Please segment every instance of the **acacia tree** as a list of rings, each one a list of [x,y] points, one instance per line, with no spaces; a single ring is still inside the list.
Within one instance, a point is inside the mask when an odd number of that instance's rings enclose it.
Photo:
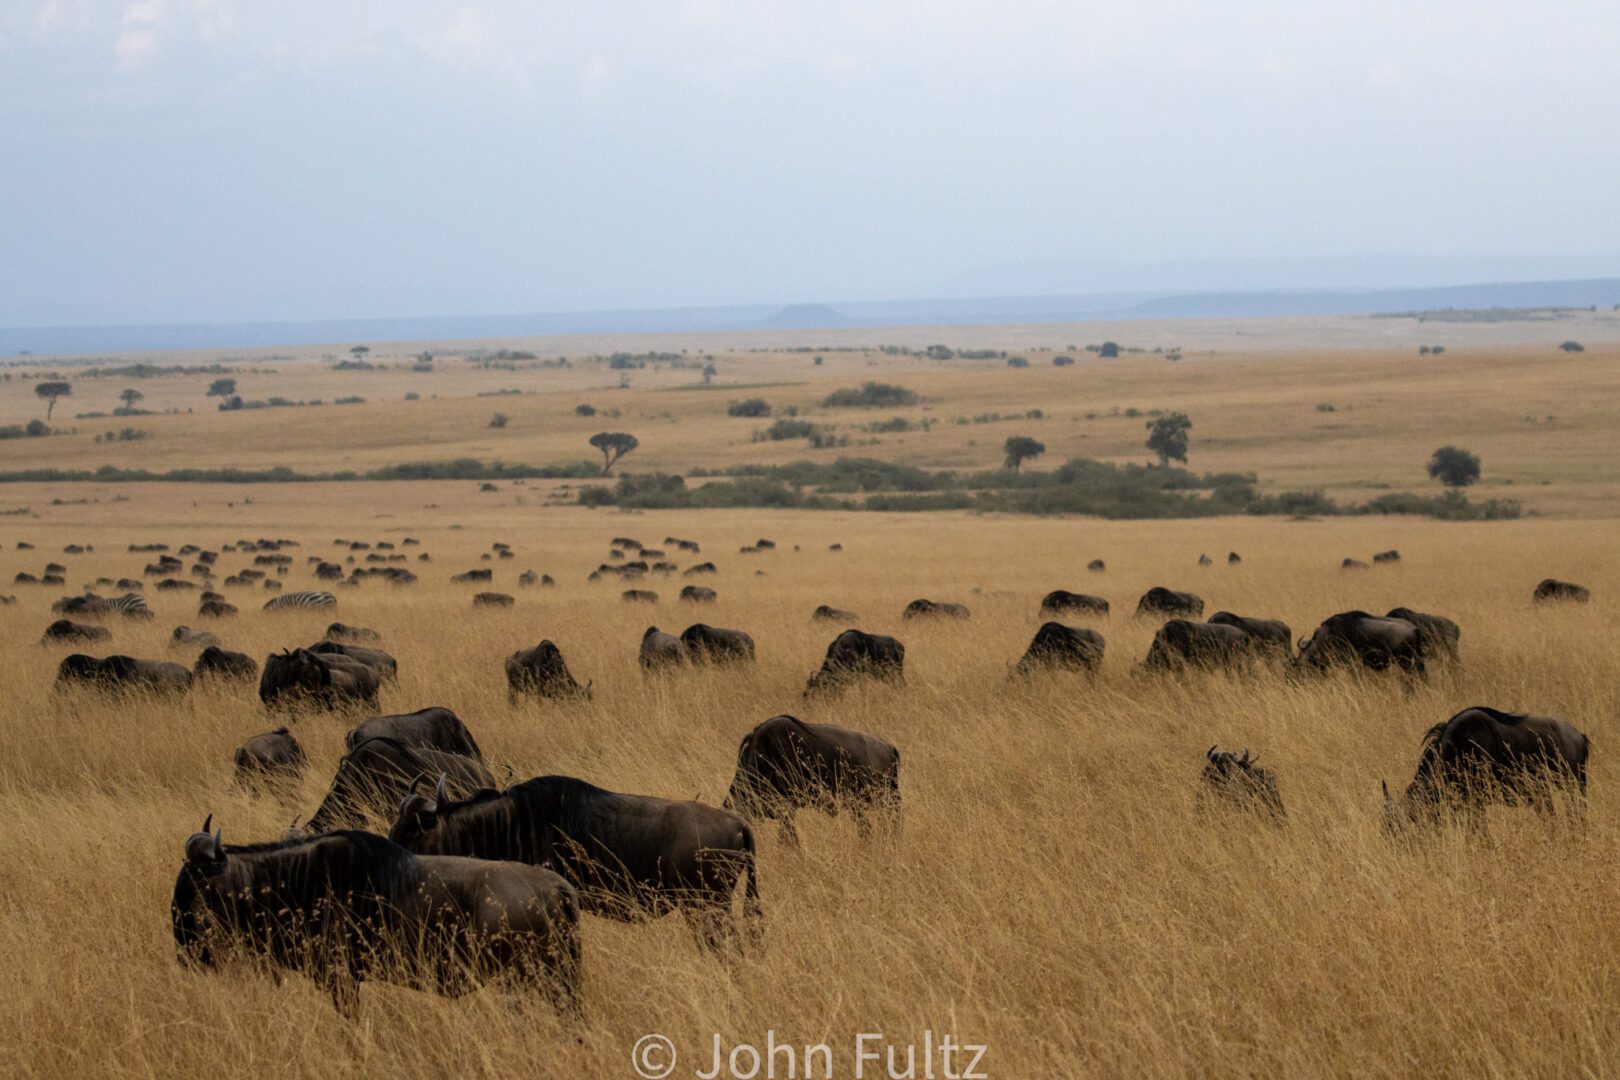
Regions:
[[[1150,433],[1145,445],[1160,458],[1161,466],[1168,467],[1171,461],[1187,462],[1189,440],[1187,433],[1192,426],[1188,417],[1180,412],[1174,412],[1148,422],[1146,426]]]
[[[639,446],[639,440],[631,434],[619,432],[600,432],[590,437],[589,443],[604,454],[603,476],[607,475],[618,460]]]
[[[236,380],[232,378],[220,378],[212,381],[205,396],[212,397],[221,397],[228,398],[236,393]]]
[[[35,388],[36,395],[48,402],[47,415],[47,421],[51,418],[55,403],[60,397],[72,395],[72,387],[70,383],[63,381],[47,381],[38,383]]]
[[[1466,487],[1477,481],[1481,471],[1480,458],[1465,449],[1448,445],[1435,451],[1427,466],[1429,476],[1452,488]]]
[[[356,345],[349,350],[355,361],[358,362],[362,361],[366,355],[370,352],[369,347],[362,345]]]
[[[1036,458],[1046,451],[1044,444],[1032,438],[1023,436],[1014,436],[1007,439],[1004,447],[1005,467],[1018,472],[1023,461]]]
[[[127,388],[120,392],[119,397],[123,404],[124,411],[132,410],[137,401],[144,400],[144,394],[138,390],[131,388]]]

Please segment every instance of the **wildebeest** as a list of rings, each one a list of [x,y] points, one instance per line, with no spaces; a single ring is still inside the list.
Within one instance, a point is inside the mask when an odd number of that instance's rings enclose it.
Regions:
[[[692,566],[683,572],[683,576],[695,576],[701,574],[712,574],[717,572],[717,568],[713,562],[702,562]]]
[[[1100,558],[1091,560],[1087,565],[1088,571],[1097,572],[1104,572],[1106,569],[1106,562]]]
[[[1202,772],[1199,798],[1200,808],[1208,806],[1207,800],[1219,799],[1236,808],[1262,810],[1280,822],[1286,815],[1275,776],[1270,770],[1259,766],[1246,748],[1241,756],[1211,746],[1206,755],[1206,764]]]
[[[380,636],[377,631],[363,627],[347,625],[340,622],[334,622],[327,627],[324,635],[326,640],[352,643],[363,642],[375,642],[380,641]]]
[[[1228,565],[1236,565],[1242,562],[1241,556],[1236,551],[1229,551],[1227,558]]]
[[[242,653],[225,650],[217,646],[209,646],[200,653],[193,667],[194,676],[201,678],[206,676],[211,677],[253,679],[259,676],[259,667],[252,658]]]
[[[1258,650],[1262,655],[1286,660],[1292,656],[1293,638],[1292,631],[1288,624],[1279,620],[1242,616],[1222,610],[1209,617],[1208,623],[1234,626],[1248,634],[1254,639]]]
[[[863,837],[870,834],[874,812],[897,818],[900,808],[899,773],[900,753],[893,745],[873,735],[829,725],[808,723],[785,714],[761,722],[740,741],[737,769],[723,807],[749,818],[773,818],[779,821],[784,842],[798,843],[792,815],[799,809],[812,809],[834,814],[847,807]]]
[[[1213,560],[1205,553],[1201,553],[1198,560],[1198,564],[1201,566],[1206,566],[1213,565]]]
[[[307,758],[303,749],[287,727],[283,726],[270,731],[256,735],[243,742],[234,753],[235,776],[237,783],[247,785],[266,779],[296,779],[302,775],[307,765]]]
[[[217,637],[212,632],[194,629],[183,625],[175,628],[170,639],[170,647],[205,647],[219,644]]]
[[[513,653],[504,663],[509,689],[509,698],[514,701],[524,696],[554,699],[589,699],[593,696],[590,686],[581,686],[571,674],[559,648],[548,638],[534,647]]]
[[[621,594],[624,602],[658,604],[659,597],[656,591],[637,589],[628,589]]]
[[[1311,637],[1300,641],[1295,665],[1320,672],[1335,667],[1359,664],[1373,671],[1385,671],[1394,663],[1408,674],[1426,675],[1425,661],[1430,647],[1421,628],[1403,619],[1379,618],[1358,610],[1332,615],[1318,627]]]
[[[1442,616],[1419,612],[1405,607],[1397,607],[1387,613],[1385,618],[1402,619],[1419,627],[1423,632],[1427,659],[1458,659],[1460,655],[1460,627],[1452,620]]]
[[[387,736],[374,736],[359,741],[340,758],[329,793],[301,828],[309,834],[365,825],[367,812],[390,819],[402,800],[419,781],[442,778],[451,794],[466,797],[478,791],[497,787],[494,777],[482,762],[469,756],[428,747],[411,746]]]
[[[1394,549],[1384,551],[1375,553],[1372,561],[1376,564],[1399,562],[1401,557],[1399,551]]]
[[[342,655],[320,653],[301,648],[269,655],[263,665],[258,696],[265,705],[273,707],[308,703],[331,710],[355,704],[377,708],[380,679],[375,670],[361,661]]]
[[[453,583],[461,584],[470,583],[484,583],[491,582],[493,577],[493,570],[489,568],[476,568],[453,576],[449,579]]]
[[[650,670],[678,665],[691,661],[690,650],[682,639],[662,631],[655,626],[649,626],[642,638],[639,650],[639,662],[643,669]]]
[[[1356,559],[1352,557],[1345,557],[1341,563],[1341,568],[1349,570],[1363,570],[1369,568],[1369,564],[1362,560]]]
[[[1204,610],[1204,600],[1193,593],[1176,591],[1160,586],[1151,587],[1140,599],[1136,611],[1137,617],[1147,616],[1189,618],[1200,618]]]
[[[1040,613],[1042,617],[1066,613],[1107,615],[1110,610],[1110,604],[1106,599],[1088,594],[1077,593],[1059,589],[1051,592],[1044,597],[1041,604]]]
[[[1185,619],[1171,619],[1159,628],[1144,660],[1144,667],[1150,670],[1180,670],[1188,666],[1246,670],[1261,651],[1257,641],[1241,628],[1227,624],[1193,622]]]
[[[1585,586],[1552,578],[1548,578],[1539,583],[1534,590],[1533,602],[1572,601],[1586,604],[1590,599],[1590,590]]]
[[[235,605],[223,600],[215,599],[205,599],[199,605],[198,616],[206,618],[228,618],[238,614],[239,610]]]
[[[693,663],[713,663],[752,662],[755,658],[755,644],[753,638],[742,630],[714,627],[701,623],[696,623],[686,628],[680,636]]]
[[[1386,823],[1394,824],[1402,814],[1410,821],[1434,818],[1445,811],[1462,810],[1477,823],[1480,812],[1488,802],[1526,803],[1540,809],[1550,809],[1554,786],[1573,784],[1578,794],[1585,795],[1589,739],[1566,721],[1475,706],[1463,710],[1425,732],[1417,773],[1398,804],[1391,801],[1385,784]]]
[[[42,636],[42,644],[58,641],[105,641],[111,639],[111,632],[103,627],[78,623],[65,618],[56,620],[49,625]]]
[[[329,990],[340,1013],[353,1017],[358,1004],[358,983],[372,978],[457,996],[496,982],[541,988],[566,1010],[576,1007],[579,974],[578,897],[571,884],[540,866],[450,858],[418,857],[380,836],[351,830],[253,845],[223,845],[220,834],[207,832],[211,819],[188,840],[171,901],[172,930],[183,965],[211,969],[232,956],[259,954],[276,967],[303,972]]]
[[[911,620],[917,618],[947,617],[962,620],[971,618],[971,611],[963,604],[952,602],[937,602],[921,597],[907,605],[901,616],[903,620]]]
[[[514,785],[502,793],[482,792],[463,802],[450,802],[441,785],[433,797],[412,793],[403,801],[389,838],[410,851],[509,860],[553,867],[579,889],[583,909],[623,920],[684,909],[708,944],[721,944],[739,879],[746,878],[742,912],[751,923],[760,917],[754,832],[747,822],[733,814],[701,803],[611,792],[569,776],[543,776]]]
[[[56,686],[60,688],[77,684],[115,691],[145,691],[183,693],[191,687],[192,675],[183,665],[167,661],[138,659],[123,655],[100,658],[75,653],[64,658],[59,665]]]
[[[678,598],[683,601],[698,603],[714,603],[717,599],[717,594],[714,589],[700,586],[690,585],[683,587]]]
[[[495,607],[512,607],[516,601],[511,595],[502,593],[485,591],[475,594],[472,599],[472,605],[476,607],[480,606]]]
[[[393,656],[380,649],[329,640],[322,640],[309,646],[309,651],[319,654],[343,656],[367,665],[377,674],[380,682],[385,683],[394,682],[397,678],[397,662]]]
[[[445,707],[430,707],[410,713],[374,716],[356,725],[345,737],[345,748],[352,749],[369,738],[386,737],[408,746],[433,749],[458,754],[483,762],[484,757],[471,733],[457,714]]]
[[[809,677],[805,695],[840,687],[849,680],[859,678],[873,678],[902,681],[905,647],[901,642],[890,636],[866,633],[857,629],[847,629],[830,643],[821,668]]]
[[[1075,628],[1049,620],[1038,629],[1025,653],[1014,667],[1014,674],[1023,675],[1050,668],[1094,672],[1100,667],[1106,648],[1104,635],[1088,628]]]
[[[848,623],[854,623],[859,621],[858,614],[822,603],[814,610],[811,617],[813,620],[832,621]]]

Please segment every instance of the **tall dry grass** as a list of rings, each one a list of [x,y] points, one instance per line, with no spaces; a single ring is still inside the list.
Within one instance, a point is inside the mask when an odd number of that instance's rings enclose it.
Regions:
[[[420,531],[433,558],[416,588],[343,590],[336,618],[378,629],[401,664],[386,710],[449,705],[468,721],[490,758],[524,775],[566,772],[615,789],[718,802],[729,782],[740,735],[780,711],[875,732],[901,747],[905,824],[899,840],[862,845],[848,820],[805,817],[800,851],[760,828],[766,947],[730,965],[701,950],[678,918],[631,926],[586,918],[584,1024],[570,1029],[546,1005],[487,993],[462,1001],[368,984],[358,1024],[345,1023],[313,983],[243,971],[195,975],[176,965],[167,908],[184,838],[211,812],[229,842],[270,838],[322,797],[351,717],[311,715],[296,723],[312,772],[289,800],[250,797],[231,787],[230,751],[245,737],[276,725],[249,689],[202,689],[180,702],[112,702],[50,690],[59,648],[36,645],[57,590],[18,588],[18,605],[0,609],[0,811],[6,842],[0,864],[0,1072],[22,1076],[632,1076],[629,1050],[641,1034],[665,1033],[683,1053],[675,1077],[707,1066],[710,1041],[831,1043],[837,1076],[852,1076],[856,1033],[921,1043],[925,1030],[988,1046],[988,1075],[1012,1079],[1083,1075],[1605,1075],[1620,1061],[1620,855],[1612,757],[1617,666],[1612,525],[1213,522],[1134,524],[760,513],[610,515],[564,512]],[[1335,610],[1406,605],[1451,615],[1463,626],[1464,668],[1409,692],[1396,679],[1152,678],[1134,672],[1154,629],[1130,616],[1137,596],[1154,583],[1197,591],[1216,609],[1286,618],[1300,635]],[[1402,849],[1380,833],[1379,779],[1405,783],[1425,728],[1472,703],[1562,715],[1593,737],[1591,813],[1583,826],[1521,810],[1493,810],[1484,836],[1449,830]],[[398,524],[342,519],[223,529],[176,501],[145,527],[18,527],[39,549],[0,557],[4,578],[54,557],[70,564],[72,583],[139,570],[127,541],[220,543],[242,533],[299,536],[305,553],[329,554],[332,535],[399,539]],[[583,581],[622,532],[654,544],[669,533],[696,538],[721,568],[713,609],[676,604],[680,578],[653,583],[665,599],[655,610],[618,602],[619,584]],[[1056,587],[1100,593],[1114,602],[1102,675],[1007,678],[1038,623],[1039,596]],[[822,601],[859,611],[863,628],[896,633],[908,646],[906,687],[867,687],[808,706],[799,693],[835,630],[807,619]],[[1199,820],[1193,796],[1204,749],[1212,743],[1255,750],[1278,772],[1289,817],[1280,830],[1240,817]],[[634,663],[636,643],[650,621],[674,631],[697,619],[750,630],[760,646],[755,669],[645,681]],[[501,659],[548,636],[596,697],[589,705],[510,706]],[[251,589],[241,617],[214,627],[228,646],[255,654],[316,638],[332,614],[263,615]],[[155,593],[152,625],[113,624],[115,652],[167,657],[169,630],[194,620],[195,598]],[[518,547],[493,586],[520,596],[512,611],[472,611],[469,588],[447,584],[496,539]],[[1597,599],[1585,608],[1533,610],[1529,590],[1548,573],[1586,582]],[[900,609],[918,595],[970,604],[969,623],[901,624]],[[1406,556],[1398,566],[1343,573],[1337,560],[1395,546]],[[558,576],[556,590],[517,590],[515,575],[528,565]],[[736,554],[761,534],[782,545],[771,555]],[[61,544],[89,539],[96,554],[61,558]],[[1198,553],[1245,560],[1199,569]]]

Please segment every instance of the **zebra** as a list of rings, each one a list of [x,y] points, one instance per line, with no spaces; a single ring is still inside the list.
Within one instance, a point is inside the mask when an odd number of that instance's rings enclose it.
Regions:
[[[122,595],[102,600],[101,606],[103,613],[135,618],[150,619],[154,617],[143,595],[136,592],[129,592]]]
[[[337,604],[337,599],[332,593],[323,591],[298,591],[284,594],[271,599],[264,605],[263,610],[270,611],[296,609],[313,609],[334,608]]]

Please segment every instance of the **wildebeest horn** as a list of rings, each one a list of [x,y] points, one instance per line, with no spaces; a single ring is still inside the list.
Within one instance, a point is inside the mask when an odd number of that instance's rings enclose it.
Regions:
[[[427,811],[432,805],[429,799],[418,792],[411,791],[402,797],[398,809],[398,817],[403,818],[415,813]]]
[[[407,786],[405,790],[408,792],[415,792],[418,785],[429,777],[429,772],[423,771],[416,774]]]
[[[211,827],[212,817],[211,812],[206,818],[199,832],[206,834],[212,831]]]
[[[1251,762],[1249,749],[1245,746],[1241,759],[1241,764],[1247,765]]]
[[[1381,786],[1386,804],[1391,801],[1387,786],[1387,782],[1381,779]]]
[[[1206,753],[1206,759],[1212,762],[1215,758],[1215,752],[1218,746],[1218,743],[1212,745]]]
[[[447,773],[441,772],[434,791],[433,799],[436,809],[443,806],[447,799]]]

